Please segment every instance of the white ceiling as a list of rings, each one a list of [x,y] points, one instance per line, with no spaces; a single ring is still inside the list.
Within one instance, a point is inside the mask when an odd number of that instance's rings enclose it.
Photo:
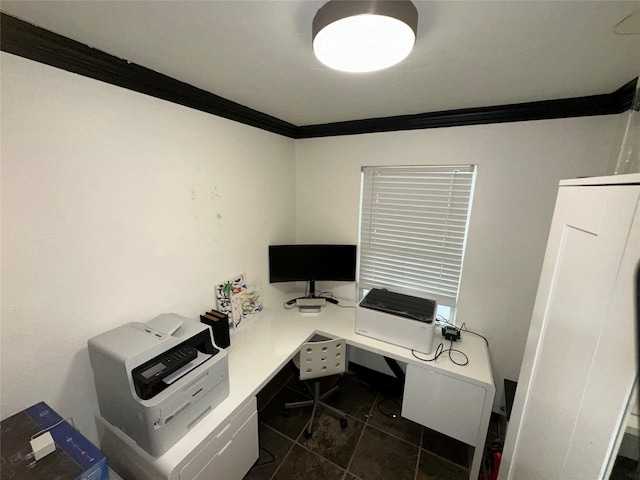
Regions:
[[[640,35],[614,35],[613,28],[622,19],[640,7],[640,1],[414,1],[419,12],[418,37],[414,51],[401,65],[373,74],[347,74],[329,70],[316,60],[311,49],[311,22],[324,0],[258,1],[1,1],[2,11],[95,48],[162,73],[241,104],[299,126],[360,119],[584,96],[612,92],[640,74]]]

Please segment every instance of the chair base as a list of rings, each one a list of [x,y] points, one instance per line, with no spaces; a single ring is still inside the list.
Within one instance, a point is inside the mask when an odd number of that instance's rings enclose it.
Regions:
[[[341,428],[343,429],[347,427],[347,422],[345,413],[338,409],[327,404],[323,400],[336,393],[339,391],[339,387],[335,386],[321,396],[320,394],[320,382],[314,382],[313,395],[313,399],[304,401],[285,403],[285,410],[302,407],[313,406],[311,416],[305,429],[305,437],[309,439],[312,435],[312,425],[317,411],[320,406],[326,409],[340,417]],[[311,390],[307,384],[307,388],[311,391]]]

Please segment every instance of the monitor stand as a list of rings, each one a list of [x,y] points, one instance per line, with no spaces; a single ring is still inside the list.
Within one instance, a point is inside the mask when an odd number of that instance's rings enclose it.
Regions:
[[[295,304],[297,299],[307,299],[324,298],[325,301],[329,303],[335,304],[337,305],[339,303],[337,299],[331,298],[320,297],[316,296],[315,287],[315,280],[309,280],[309,292],[307,296],[294,298],[286,302],[286,305],[291,305]],[[305,310],[308,311],[310,310]]]
[[[317,298],[315,292],[315,280],[310,280],[309,283],[309,293],[307,297],[308,298]]]

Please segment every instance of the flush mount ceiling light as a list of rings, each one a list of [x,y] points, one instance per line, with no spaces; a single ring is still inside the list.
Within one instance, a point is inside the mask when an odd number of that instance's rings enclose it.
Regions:
[[[416,38],[418,15],[417,9],[411,1],[399,0],[384,1],[368,0],[331,0],[317,11],[312,23],[313,47],[316,57],[324,64],[333,69],[349,72],[369,72],[383,69],[396,64],[408,56],[412,49]]]

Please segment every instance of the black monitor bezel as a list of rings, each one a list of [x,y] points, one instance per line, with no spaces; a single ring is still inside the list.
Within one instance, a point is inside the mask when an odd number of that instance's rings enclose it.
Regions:
[[[294,282],[337,281],[352,282],[356,280],[357,246],[350,244],[281,244],[281,245],[269,245],[269,279],[270,283]],[[333,269],[335,270],[327,269],[324,273],[319,270],[313,271],[307,270],[307,273],[293,273],[285,274],[275,268],[274,262],[278,260],[275,256],[276,251],[291,258],[297,255],[304,255],[317,258],[319,257],[327,259],[333,254],[343,253],[347,252],[351,254],[349,258],[349,266]]]

